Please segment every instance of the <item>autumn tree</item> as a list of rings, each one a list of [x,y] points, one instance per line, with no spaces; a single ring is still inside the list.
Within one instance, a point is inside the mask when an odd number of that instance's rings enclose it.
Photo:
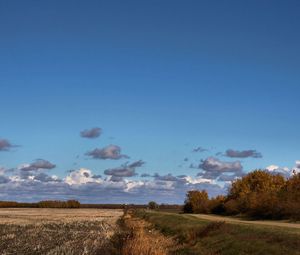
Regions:
[[[209,200],[207,192],[204,190],[200,191],[196,190],[191,190],[193,191],[188,191],[185,202],[184,207],[184,212],[189,213],[208,213],[209,211]]]
[[[280,195],[281,205],[283,209],[285,217],[292,218],[296,220],[300,220],[300,173],[294,173],[292,177],[288,179]]]
[[[279,194],[281,190],[285,184],[285,180],[283,176],[279,174],[275,175],[266,171],[260,170],[256,170],[237,180],[233,182],[228,195],[227,204],[229,203],[233,204],[232,200],[234,200],[237,207],[238,208],[234,208],[241,213],[247,214],[254,217],[274,218],[274,216],[278,216],[282,213],[280,209],[279,202]]]
[[[300,173],[294,172],[292,176],[287,179],[280,174],[276,174],[263,170],[256,170],[249,173],[243,177],[232,182],[231,186],[228,192],[227,196],[219,196],[209,199],[206,191],[189,191],[187,194],[184,206],[184,212],[189,213],[209,213],[233,215],[241,214],[249,216],[253,218],[260,218],[279,219],[288,218],[298,220],[300,220]]]
[[[209,209],[211,213],[216,214],[221,214],[225,213],[225,205],[226,197],[222,195],[218,195],[220,196],[215,197],[211,199],[210,198],[209,205]]]

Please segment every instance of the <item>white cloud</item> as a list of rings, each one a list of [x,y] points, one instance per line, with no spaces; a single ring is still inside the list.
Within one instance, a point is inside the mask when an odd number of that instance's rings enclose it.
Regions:
[[[99,178],[93,178],[93,174],[92,174],[91,170],[83,168],[80,169],[72,172],[65,178],[65,182],[70,185],[79,185],[89,183],[101,183],[103,179]]]
[[[300,160],[297,160],[295,163],[295,165],[293,169],[291,170],[296,173],[300,173]]]
[[[0,166],[0,175],[4,175],[5,173],[5,168]]]
[[[276,165],[271,165],[267,167],[266,166],[266,170],[271,172],[282,171],[286,172],[290,172],[290,169],[287,167],[280,167]]]
[[[215,181],[211,179],[207,179],[199,177],[194,178],[190,176],[187,176],[183,178],[188,182],[186,183],[193,184],[197,184],[206,183],[215,184]]]

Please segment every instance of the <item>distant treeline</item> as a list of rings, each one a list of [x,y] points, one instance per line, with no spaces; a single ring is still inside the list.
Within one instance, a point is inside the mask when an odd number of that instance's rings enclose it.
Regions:
[[[182,210],[182,205],[172,204],[160,204],[154,203],[156,202],[151,202],[147,204],[81,204],[80,208],[89,208],[108,209],[150,209],[169,210],[178,210],[176,211]],[[153,206],[153,203],[155,208],[151,207]]]
[[[275,175],[269,172],[262,170],[255,170],[240,179],[233,181],[227,195],[225,196],[218,196],[210,200],[207,193],[205,190],[201,191],[194,190],[187,193],[187,195],[184,206],[184,212],[189,213],[209,213],[227,215],[243,215],[259,219],[291,219],[300,220],[300,173],[294,173],[293,176],[287,179],[278,174]]]
[[[146,209],[150,207],[151,207],[151,202],[148,204],[136,205],[138,204],[81,204],[76,200],[58,201],[60,200],[49,200],[45,201],[41,201],[36,203],[28,203],[9,201],[0,201],[0,208],[84,208],[107,209]],[[159,205],[155,203],[155,209],[168,210],[178,210],[178,211],[182,209],[182,205],[162,204]]]
[[[127,204],[81,204],[81,208],[87,208],[104,209],[118,209],[135,208],[139,208],[141,209],[145,208],[145,205],[141,205]]]
[[[76,200],[58,201],[60,200],[49,200],[45,201],[41,201],[36,203],[28,203],[9,201],[0,201],[0,208],[80,208],[80,203]]]

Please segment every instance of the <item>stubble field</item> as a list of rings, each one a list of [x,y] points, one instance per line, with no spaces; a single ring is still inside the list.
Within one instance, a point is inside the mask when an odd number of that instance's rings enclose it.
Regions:
[[[117,221],[123,214],[122,210],[85,209],[0,209],[0,254],[5,255],[20,254],[24,255],[45,254],[63,254],[67,255],[82,254],[105,254],[108,250],[108,245],[111,238],[118,230]]]

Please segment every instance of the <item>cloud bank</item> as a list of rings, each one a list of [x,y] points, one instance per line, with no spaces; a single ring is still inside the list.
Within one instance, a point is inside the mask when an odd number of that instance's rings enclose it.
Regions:
[[[9,176],[0,175],[0,200],[35,201],[47,199],[77,199],[84,203],[118,203],[148,203],[151,199],[161,203],[168,201],[168,203],[183,203],[187,191],[194,189],[206,189],[211,196],[226,192],[223,187],[210,180],[205,180],[197,177],[195,178],[188,176],[175,177],[170,174],[166,175],[156,175],[152,180],[131,180],[122,176],[120,181],[114,181],[110,176],[103,178],[94,174],[90,169],[81,168],[68,174],[65,178],[61,179],[56,176],[50,176],[45,173],[22,171],[15,175]],[[142,164],[137,162],[134,166]],[[133,165],[133,163],[127,166]]]

